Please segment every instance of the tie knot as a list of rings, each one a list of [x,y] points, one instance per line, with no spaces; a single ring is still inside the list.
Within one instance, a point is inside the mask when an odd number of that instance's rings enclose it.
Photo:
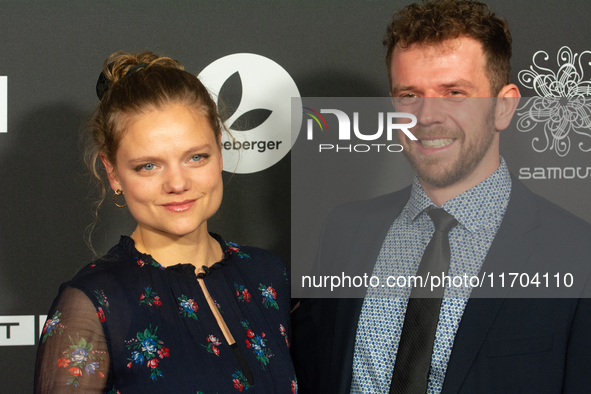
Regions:
[[[428,216],[429,215],[435,226],[436,231],[441,231],[447,234],[452,228],[458,224],[458,221],[451,215],[441,208],[432,208],[427,211]]]

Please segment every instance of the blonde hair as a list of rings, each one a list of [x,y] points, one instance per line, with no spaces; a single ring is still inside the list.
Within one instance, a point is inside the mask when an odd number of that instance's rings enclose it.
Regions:
[[[99,192],[99,198],[93,205],[93,221],[87,228],[86,242],[94,253],[91,243],[91,235],[98,221],[98,211],[105,199],[108,188],[106,174],[100,159],[101,152],[115,169],[117,149],[126,129],[126,124],[131,116],[141,114],[154,108],[159,109],[173,103],[180,103],[195,109],[206,118],[214,132],[216,140],[220,144],[223,126],[217,108],[208,91],[196,76],[186,71],[181,63],[168,57],[161,57],[151,52],[143,51],[133,54],[121,51],[112,54],[105,60],[97,88],[101,102],[93,114],[89,126],[90,135],[86,144],[84,159],[92,180]]]

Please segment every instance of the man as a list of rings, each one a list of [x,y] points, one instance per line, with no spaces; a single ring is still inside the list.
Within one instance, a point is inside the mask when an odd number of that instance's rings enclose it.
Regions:
[[[398,140],[417,175],[411,187],[369,201],[349,203],[334,210],[324,227],[317,262],[321,268],[338,267],[346,273],[364,259],[375,263],[373,274],[379,276],[406,273],[419,275],[434,260],[447,260],[444,272],[454,275],[482,276],[486,272],[556,273],[560,268],[572,272],[580,286],[575,298],[531,298],[532,293],[520,298],[516,289],[504,289],[494,298],[478,298],[479,290],[463,286],[436,302],[434,320],[426,317],[433,309],[431,304],[422,304],[407,298],[374,297],[371,288],[364,299],[304,299],[293,315],[294,338],[292,350],[301,392],[329,393],[427,393],[589,392],[591,381],[587,366],[591,363],[591,305],[587,283],[591,264],[591,226],[533,193],[510,175],[499,153],[499,132],[509,126],[519,98],[518,87],[509,83],[511,40],[507,22],[495,16],[486,5],[477,2],[442,0],[419,5],[413,3],[394,15],[385,41],[391,93],[397,111],[415,113],[418,125],[411,130],[418,140],[413,141],[400,131]],[[419,353],[418,348],[427,348],[427,366],[416,362]],[[451,223],[444,232],[437,227],[440,213]],[[433,324],[431,332],[418,334],[425,326]]]

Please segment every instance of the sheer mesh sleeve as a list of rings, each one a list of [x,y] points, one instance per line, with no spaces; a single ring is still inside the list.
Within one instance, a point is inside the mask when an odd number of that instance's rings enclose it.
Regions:
[[[107,345],[103,328],[101,323],[104,319],[84,292],[75,288],[65,287],[53,305],[43,329],[37,356],[35,375],[35,393],[104,393],[107,383],[110,362]]]

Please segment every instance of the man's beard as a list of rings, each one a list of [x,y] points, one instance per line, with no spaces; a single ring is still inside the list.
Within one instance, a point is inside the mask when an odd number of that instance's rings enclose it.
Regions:
[[[490,148],[494,138],[494,121],[495,105],[493,105],[489,112],[484,126],[485,130],[478,131],[479,135],[470,146],[465,146],[465,133],[452,131],[441,127],[429,128],[422,132],[421,128],[416,128],[412,130],[413,134],[419,139],[424,138],[430,135],[435,136],[443,136],[456,139],[455,143],[461,143],[461,151],[454,162],[447,166],[447,168],[436,171],[433,169],[439,169],[438,164],[440,157],[428,157],[410,154],[407,148],[403,151],[411,166],[417,174],[419,179],[435,187],[442,188],[450,186],[468,177],[481,162]],[[413,143],[407,139],[407,144]]]

